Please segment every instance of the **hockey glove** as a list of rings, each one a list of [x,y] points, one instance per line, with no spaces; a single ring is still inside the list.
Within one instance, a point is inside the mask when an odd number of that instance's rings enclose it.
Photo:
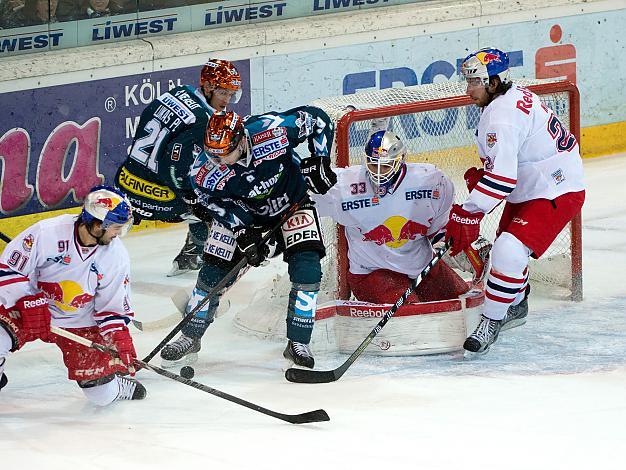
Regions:
[[[480,223],[484,215],[482,212],[471,213],[462,208],[462,205],[454,204],[450,213],[450,219],[446,227],[446,242],[451,241],[452,245],[450,256],[455,256],[469,247],[474,241],[478,239],[480,232]]]
[[[467,187],[470,192],[472,191],[484,174],[484,169],[474,168],[476,167],[470,167],[464,174],[464,178]]]
[[[136,370],[133,366],[133,362],[137,357],[133,342],[128,329],[125,328],[120,330],[116,330],[106,335],[106,340],[117,352],[120,360],[128,369],[132,376]]]
[[[49,340],[50,330],[50,326],[51,316],[47,299],[42,292],[38,294],[26,296],[19,299],[15,306],[20,313],[22,321],[22,328],[25,333],[35,338],[39,338],[45,341]]]
[[[331,187],[335,185],[337,181],[337,177],[331,168],[330,163],[330,158],[316,155],[313,155],[308,158],[302,160],[300,164],[300,170],[307,183],[308,186],[311,191],[317,194],[326,194]]]
[[[259,230],[249,227],[244,227],[235,232],[238,247],[247,259],[250,265],[256,267],[260,266],[262,262],[266,259],[269,254],[269,249],[267,245],[261,242],[262,238],[262,234]]]

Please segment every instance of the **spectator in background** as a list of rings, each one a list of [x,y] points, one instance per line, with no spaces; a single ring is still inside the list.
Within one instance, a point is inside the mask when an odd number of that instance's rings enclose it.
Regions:
[[[25,0],[21,3],[8,1],[4,3],[0,6],[0,28],[5,29],[31,26],[56,22],[56,11],[59,0]]]

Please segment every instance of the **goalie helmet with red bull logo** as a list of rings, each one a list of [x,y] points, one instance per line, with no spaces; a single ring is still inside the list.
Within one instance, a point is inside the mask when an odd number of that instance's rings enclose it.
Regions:
[[[390,186],[394,183],[405,161],[407,151],[405,146],[399,137],[392,132],[386,130],[382,130],[372,134],[367,143],[365,149],[365,163],[370,180],[377,192],[381,195],[385,195]]]
[[[241,86],[241,76],[233,64],[227,60],[215,59],[209,59],[202,67],[200,75],[200,85],[203,90],[207,84],[213,91],[220,88],[235,92],[229,103],[237,103],[241,97],[242,93]]]
[[[498,49],[487,47],[479,50],[468,55],[463,61],[461,67],[461,73],[463,77],[468,84],[477,84],[481,83],[485,87],[489,85],[489,79],[493,77],[498,76],[503,84],[510,83],[509,72],[509,58],[506,53]]]
[[[83,223],[88,224],[96,220],[102,223],[102,229],[106,229],[113,226],[122,226],[122,235],[126,234],[132,225],[133,221],[132,212],[132,205],[125,195],[119,189],[106,185],[100,185],[91,189],[84,201],[81,217]]]

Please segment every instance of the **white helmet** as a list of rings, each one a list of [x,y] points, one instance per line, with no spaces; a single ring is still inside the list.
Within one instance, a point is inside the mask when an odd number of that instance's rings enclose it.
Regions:
[[[396,177],[404,164],[407,152],[405,146],[398,136],[391,132],[382,130],[372,134],[365,148],[365,162],[369,177],[374,187],[380,195],[385,195],[390,186],[395,182]]]

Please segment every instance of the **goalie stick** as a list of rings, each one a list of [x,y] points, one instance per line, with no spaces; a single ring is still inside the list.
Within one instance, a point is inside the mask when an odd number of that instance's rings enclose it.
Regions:
[[[196,313],[199,311],[235,277],[249,263],[245,256],[220,280],[220,282],[208,292],[206,296],[199,304],[183,317],[181,321],[168,334],[143,360],[146,364],[188,323],[189,323]],[[276,231],[280,229],[283,223],[300,208],[303,203],[308,200],[308,194],[305,194],[299,201],[293,204],[283,216],[262,238],[260,242],[261,245],[266,244]]]
[[[285,377],[289,382],[304,383],[327,383],[336,381],[341,378],[350,366],[356,361],[378,333],[379,333],[389,320],[406,301],[425,276],[429,273],[433,266],[437,264],[450,247],[449,243],[437,251],[432,259],[416,278],[411,283],[409,287],[388,311],[383,316],[376,326],[342,365],[332,370],[322,371],[307,369],[290,368],[285,371]]]
[[[141,368],[149,369],[158,374],[194,388],[269,416],[294,424],[300,424],[329,421],[330,419],[327,413],[322,409],[312,411],[298,414],[287,414],[276,412],[221,391],[200,383],[183,377],[161,368],[152,365],[135,358],[134,363]],[[103,345],[91,341],[87,339],[63,329],[51,325],[51,332],[80,344],[99,351],[107,353],[113,356],[117,356],[116,351]]]

